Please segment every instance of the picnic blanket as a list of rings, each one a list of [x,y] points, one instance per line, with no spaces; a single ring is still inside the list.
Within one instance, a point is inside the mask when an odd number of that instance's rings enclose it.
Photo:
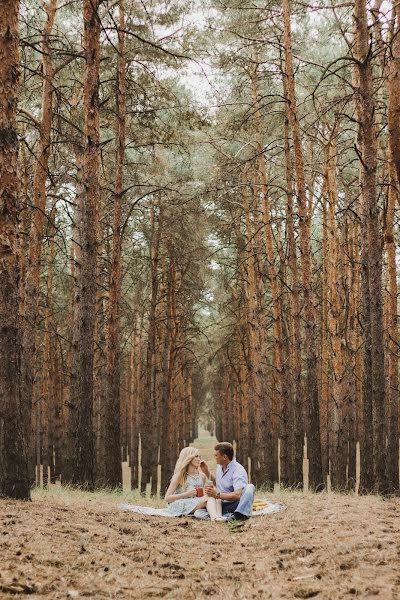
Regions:
[[[156,508],[147,506],[143,506],[124,503],[119,505],[120,509],[129,511],[135,513],[150,516],[166,517],[175,518],[166,508]],[[265,500],[266,504],[263,508],[253,511],[251,516],[254,517],[263,516],[278,512],[286,509],[286,505],[279,503],[275,503]]]

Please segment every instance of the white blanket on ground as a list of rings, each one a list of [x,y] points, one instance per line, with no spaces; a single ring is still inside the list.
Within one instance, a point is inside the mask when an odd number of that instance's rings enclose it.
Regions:
[[[165,508],[157,508],[146,506],[135,505],[129,504],[120,504],[119,507],[121,509],[140,514],[150,516],[154,516],[175,518],[175,515],[173,515]],[[253,511],[251,516],[255,517],[267,515],[274,513],[279,512],[286,509],[286,505],[279,503],[273,503],[269,501],[265,500],[268,504],[263,508],[257,511]],[[192,516],[191,514],[186,516]]]

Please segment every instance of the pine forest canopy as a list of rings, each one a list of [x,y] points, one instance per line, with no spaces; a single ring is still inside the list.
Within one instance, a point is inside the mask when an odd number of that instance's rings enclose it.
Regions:
[[[167,0],[1,0],[0,15],[0,496],[27,499],[41,465],[44,485],[57,480],[90,489],[122,486],[122,461],[129,460],[132,488],[166,490],[179,450],[196,439],[199,422],[216,430],[217,439],[235,441],[239,461],[249,466],[255,485],[303,486],[303,453],[306,446],[311,488],[320,490],[329,482],[335,490],[355,490],[358,443],[360,448],[360,491],[386,493],[399,492],[399,348],[398,315],[400,135],[400,6],[393,1],[301,1]]]

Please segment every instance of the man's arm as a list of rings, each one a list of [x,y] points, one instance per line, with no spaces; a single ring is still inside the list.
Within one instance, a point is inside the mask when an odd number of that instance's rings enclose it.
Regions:
[[[208,496],[212,497],[226,501],[236,501],[240,499],[243,490],[239,489],[232,492],[219,492],[215,486],[206,486],[205,490]]]

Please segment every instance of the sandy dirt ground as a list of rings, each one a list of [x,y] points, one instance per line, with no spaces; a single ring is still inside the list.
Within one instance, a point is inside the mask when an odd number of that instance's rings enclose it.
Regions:
[[[400,598],[400,500],[330,494],[313,495],[296,492],[273,493],[271,500],[284,502],[288,507],[285,512],[250,519],[242,530],[230,531],[225,524],[196,521],[192,518],[175,519],[148,517],[118,510],[120,501],[138,501],[137,497],[126,495],[85,493],[53,489],[49,492],[35,492],[31,504],[0,500],[0,599],[9,599],[29,594],[31,598],[178,598],[187,599],[212,597],[216,599],[297,598],[339,599],[357,597]]]

